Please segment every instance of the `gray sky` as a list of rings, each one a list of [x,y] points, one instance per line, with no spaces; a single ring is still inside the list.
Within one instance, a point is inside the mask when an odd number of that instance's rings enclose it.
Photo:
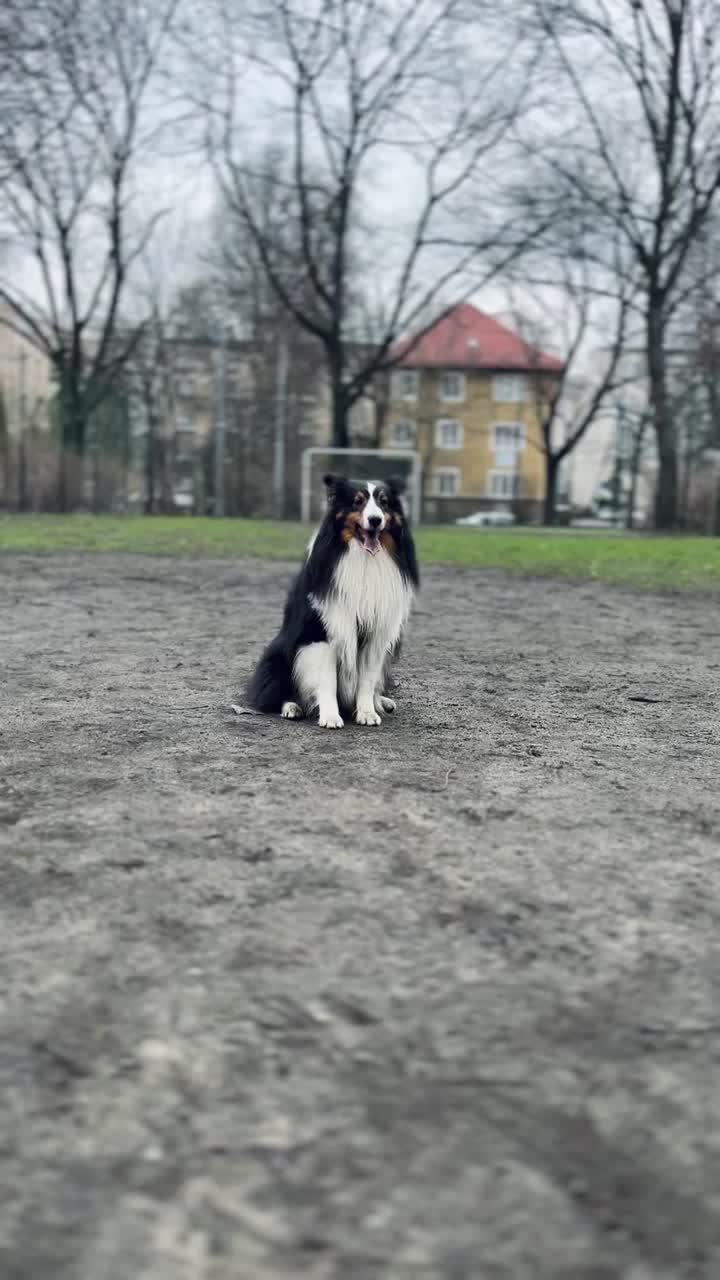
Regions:
[[[186,94],[196,97],[221,88],[221,80],[208,74],[208,58],[216,56],[218,47],[209,40],[191,47],[189,64],[176,59],[172,107],[151,105],[145,124],[155,129],[167,116],[182,123],[167,126],[135,173],[134,206],[140,223],[151,209],[165,211],[151,248],[133,276],[135,286],[161,282],[166,294],[197,276],[213,233],[216,193],[212,170],[201,148],[202,123],[189,121]],[[424,167],[396,145],[398,137],[389,135],[369,159],[361,184],[362,213],[370,232],[364,247],[370,291],[390,295],[424,195]],[[239,152],[253,153],[264,140],[280,141],[289,128],[278,61],[277,73],[243,64],[235,123],[235,136]],[[453,55],[453,74],[470,84],[483,83],[500,66],[516,69],[521,59],[510,24],[487,19],[487,27],[467,25]],[[472,185],[466,188],[463,226],[454,228],[470,235],[495,211],[496,196],[511,163],[509,150],[500,148],[490,162],[483,162]],[[448,106],[449,84],[439,86],[436,101],[426,91],[408,130],[418,144],[420,124],[427,133],[439,128]],[[470,296],[481,308],[510,318],[507,290],[499,283],[490,283]],[[5,262],[34,296],[41,298],[39,274],[23,257],[11,253]],[[83,247],[92,276],[102,247],[89,237]],[[431,278],[438,262],[427,253],[418,282]],[[340,100],[340,90],[329,83],[322,91],[328,103]],[[460,290],[472,277],[468,274],[465,281],[454,281],[449,293]],[[510,70],[502,91],[512,91]],[[527,298],[527,309],[537,308],[537,302]],[[136,310],[128,294],[126,309]]]

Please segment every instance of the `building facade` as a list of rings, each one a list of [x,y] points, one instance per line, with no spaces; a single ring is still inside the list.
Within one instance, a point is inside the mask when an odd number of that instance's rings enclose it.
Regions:
[[[542,400],[548,394],[548,380],[562,369],[562,363],[551,355],[534,350],[509,329],[469,304],[458,305],[414,343],[410,340],[390,380],[389,400],[381,441],[385,448],[417,449],[423,460],[423,517],[427,520],[450,520],[477,510],[512,509],[519,519],[530,522],[540,519],[545,487],[545,469],[540,419]]]
[[[25,510],[41,506],[55,483],[55,466],[48,438],[50,404],[54,393],[51,367],[48,358],[12,327],[13,315],[9,308],[0,306],[0,465],[0,506],[13,510]]]

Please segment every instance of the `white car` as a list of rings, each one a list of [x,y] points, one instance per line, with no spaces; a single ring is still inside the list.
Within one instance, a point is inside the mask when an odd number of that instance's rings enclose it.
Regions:
[[[456,525],[472,527],[503,526],[512,526],[517,522],[512,512],[499,510],[479,511],[455,520]]]

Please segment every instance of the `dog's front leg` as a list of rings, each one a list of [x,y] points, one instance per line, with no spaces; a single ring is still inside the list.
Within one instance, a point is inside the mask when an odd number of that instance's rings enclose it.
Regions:
[[[328,642],[315,642],[299,650],[295,661],[294,676],[304,704],[310,708],[317,707],[319,727],[334,729],[344,727],[337,701],[337,657],[334,649]]]
[[[358,689],[355,720],[359,725],[381,725],[381,717],[376,708],[378,695],[383,675],[386,652],[386,645],[373,641],[362,650],[359,662]]]

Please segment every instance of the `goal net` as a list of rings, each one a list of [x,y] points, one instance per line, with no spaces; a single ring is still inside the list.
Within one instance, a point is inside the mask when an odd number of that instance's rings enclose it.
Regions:
[[[322,477],[328,472],[341,474],[357,482],[380,481],[392,476],[404,478],[406,488],[402,499],[414,524],[418,524],[421,514],[421,490],[422,466],[420,453],[408,450],[310,447],[303,452],[301,470],[301,519],[307,523],[316,522],[322,518],[325,510],[326,493]]]

